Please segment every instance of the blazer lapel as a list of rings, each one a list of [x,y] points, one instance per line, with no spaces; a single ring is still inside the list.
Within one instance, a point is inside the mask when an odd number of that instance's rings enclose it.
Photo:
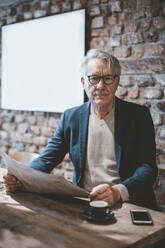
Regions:
[[[90,102],[87,102],[84,106],[80,113],[80,175],[78,179],[78,182],[80,182],[81,178],[82,178],[85,165],[86,158],[87,142],[88,130],[88,126],[90,110]]]
[[[122,153],[122,148],[120,140],[121,136],[120,133],[121,135],[122,119],[122,112],[120,104],[120,101],[116,96],[115,101],[115,153],[117,166],[119,173],[120,171],[120,165]]]

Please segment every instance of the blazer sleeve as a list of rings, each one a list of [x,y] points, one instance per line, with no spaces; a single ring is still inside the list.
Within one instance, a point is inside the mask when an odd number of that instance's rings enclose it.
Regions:
[[[67,152],[67,146],[64,137],[64,127],[65,117],[65,113],[64,113],[61,118],[60,123],[54,134],[51,138],[43,153],[36,159],[32,161],[29,165],[31,168],[43,171],[48,173],[51,172],[52,169],[62,161],[64,157]]]
[[[140,113],[139,114],[137,125],[137,156],[136,158],[137,162],[137,166],[132,176],[123,181],[122,182],[123,186],[124,184],[128,190],[129,194],[129,198],[133,200],[145,198],[147,196],[147,192],[151,192],[152,190],[152,186],[154,183],[156,179],[158,171],[156,164],[156,154],[155,135],[154,128],[151,116],[149,110],[145,107],[141,110],[145,111]]]

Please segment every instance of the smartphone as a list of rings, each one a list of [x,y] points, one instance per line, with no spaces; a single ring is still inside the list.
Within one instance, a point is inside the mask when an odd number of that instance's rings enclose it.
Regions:
[[[147,210],[130,210],[130,212],[133,224],[146,225],[152,225],[153,223],[153,221],[150,214]]]

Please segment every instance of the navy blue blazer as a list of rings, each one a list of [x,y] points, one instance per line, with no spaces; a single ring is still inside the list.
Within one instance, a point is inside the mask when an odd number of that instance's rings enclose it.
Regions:
[[[157,205],[152,187],[155,181],[157,174],[155,142],[154,129],[153,124],[149,110],[146,107],[131,103],[126,102],[116,98],[115,101],[115,152],[117,164],[117,168],[121,179],[121,183],[127,187],[130,197],[130,202],[150,208],[157,209]],[[48,173],[57,165],[62,161],[66,153],[69,152],[72,161],[74,166],[74,170],[73,183],[82,186],[84,168],[85,168],[87,145],[88,129],[88,125],[90,110],[90,101],[82,105],[65,111],[62,116],[60,123],[54,134],[51,138],[44,152],[30,164],[31,167]]]

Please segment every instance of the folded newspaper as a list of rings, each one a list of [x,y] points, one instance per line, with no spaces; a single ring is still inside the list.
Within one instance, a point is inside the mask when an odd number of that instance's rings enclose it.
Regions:
[[[3,159],[8,170],[8,173],[15,176],[23,185],[26,191],[44,194],[62,195],[76,197],[84,197],[84,198],[88,197],[89,193],[85,190],[77,186],[66,180],[63,176],[59,175],[48,174],[41,171],[39,171],[24,165],[13,159],[0,149],[0,155]]]

